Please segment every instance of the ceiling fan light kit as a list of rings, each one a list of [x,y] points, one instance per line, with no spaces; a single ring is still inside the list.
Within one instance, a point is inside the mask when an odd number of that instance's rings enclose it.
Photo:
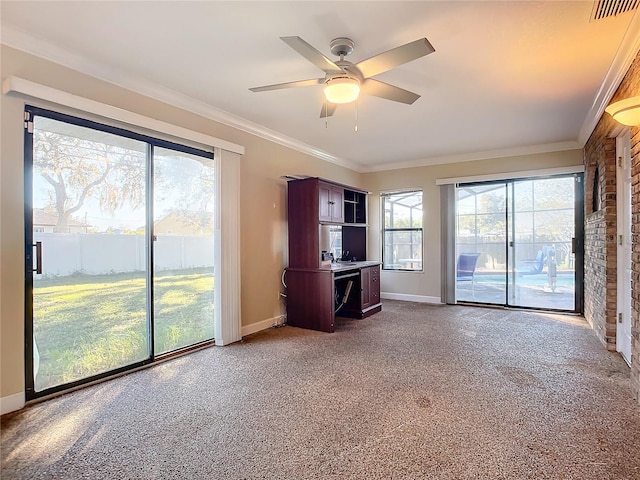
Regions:
[[[360,91],[360,86],[358,80],[347,77],[335,77],[326,81],[324,91],[327,101],[337,104],[344,104],[353,102],[358,98]]]
[[[608,113],[618,122],[627,126],[640,126],[640,96],[637,96],[629,98],[613,103],[604,110]]]
[[[351,39],[342,37],[330,41],[330,51],[341,59],[334,62],[298,36],[279,37],[292,48],[324,72],[326,77],[250,88],[253,93],[279,89],[317,85],[324,85],[325,98],[329,104],[324,105],[320,117],[325,118],[333,115],[336,105],[354,102],[361,92],[370,95],[410,105],[416,101],[420,96],[414,93],[374,79],[372,77],[434,52],[434,48],[425,37],[401,46],[397,47],[355,64],[343,58],[352,53],[355,45]]]

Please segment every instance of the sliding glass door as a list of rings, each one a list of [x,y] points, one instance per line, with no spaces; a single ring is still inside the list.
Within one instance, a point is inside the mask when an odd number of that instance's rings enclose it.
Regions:
[[[581,202],[577,201],[582,195],[580,174],[547,178],[504,181],[459,185],[456,190],[456,301],[556,310],[579,311],[581,303],[580,286],[580,274],[581,257],[576,256],[576,225],[580,224],[582,216]]]
[[[27,399],[52,393],[154,361],[156,357],[212,340],[214,328],[213,262],[214,170],[212,153],[168,142],[46,110],[28,107],[25,133],[26,317],[27,371]]]

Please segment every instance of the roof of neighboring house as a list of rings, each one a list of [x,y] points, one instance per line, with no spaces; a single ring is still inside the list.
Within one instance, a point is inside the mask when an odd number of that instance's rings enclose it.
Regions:
[[[41,209],[33,209],[33,225],[46,226],[53,226],[57,225],[58,220],[58,216],[54,214],[49,213]],[[68,220],[68,226],[79,226],[84,227],[89,226],[85,223],[70,217]]]

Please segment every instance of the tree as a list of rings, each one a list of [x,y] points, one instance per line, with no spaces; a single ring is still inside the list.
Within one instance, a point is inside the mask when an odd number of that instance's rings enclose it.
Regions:
[[[64,233],[69,232],[69,220],[76,212],[80,211],[89,199],[97,201],[101,210],[113,214],[126,204],[133,209],[145,204],[146,192],[146,144],[79,127],[70,134],[62,133],[58,128],[34,128],[34,175],[39,175],[52,187],[46,190],[50,201],[44,208],[57,216],[56,232]],[[205,231],[213,229],[214,175],[212,160],[197,157],[164,148],[154,148],[154,166],[153,179],[156,216],[162,215],[158,207],[168,210],[164,214],[174,212],[182,215],[183,222]]]
[[[169,207],[163,212],[155,211],[156,217],[163,214],[167,216],[176,213],[184,227],[193,227],[204,232],[213,231],[214,189],[214,175],[213,162],[209,159],[192,157],[176,152],[162,150],[154,156],[154,178],[166,179],[162,185],[156,185],[154,195],[156,202],[167,204],[170,199]]]
[[[34,171],[53,187],[49,193],[51,209],[55,211],[57,218],[56,232],[62,233],[69,232],[68,222],[71,215],[80,210],[88,198],[98,199],[101,210],[113,212],[127,203],[136,208],[145,201],[145,152],[137,150],[48,131],[41,129],[34,129]]]

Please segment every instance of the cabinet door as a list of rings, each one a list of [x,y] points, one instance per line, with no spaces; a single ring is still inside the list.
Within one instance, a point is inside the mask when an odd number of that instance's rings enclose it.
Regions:
[[[332,211],[331,206],[331,186],[323,183],[318,183],[319,193],[319,221],[323,222],[331,222],[331,215]]]
[[[371,301],[371,297],[370,293],[371,291],[370,287],[371,271],[370,267],[366,267],[361,269],[361,305],[362,311],[372,305]]]
[[[334,332],[334,285],[332,272],[328,271],[287,269],[286,273],[287,291],[287,324],[292,326],[328,332]]]
[[[330,205],[331,221],[338,223],[344,223],[344,189],[337,187],[332,187],[330,193]]]
[[[361,269],[361,308],[364,310],[380,302],[380,290],[379,269],[378,265],[373,267],[366,267]]]
[[[321,222],[344,223],[344,189],[340,187],[321,182],[318,184],[319,206],[319,221]]]

